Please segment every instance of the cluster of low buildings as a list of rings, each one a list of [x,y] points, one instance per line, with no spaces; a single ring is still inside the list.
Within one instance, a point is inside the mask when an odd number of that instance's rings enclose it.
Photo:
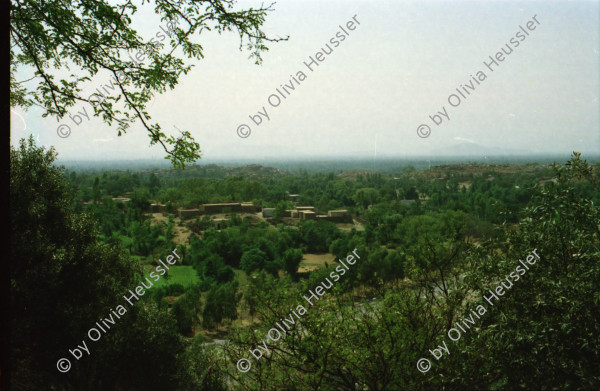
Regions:
[[[286,209],[282,217],[295,218],[302,220],[322,220],[342,223],[345,222],[352,222],[352,218],[347,210],[332,210],[325,214],[319,214],[313,206],[298,206],[293,209],[287,210]],[[274,213],[274,208],[263,208],[262,213],[264,218],[272,218]]]
[[[193,209],[178,209],[178,214],[181,220],[185,220],[207,215],[235,213],[249,213],[253,214],[262,212],[262,217],[267,219],[274,217],[274,212],[275,208],[263,208],[248,202],[244,203],[236,203],[231,202],[227,203],[203,204],[197,208]],[[313,206],[297,206],[293,209],[285,210],[283,217],[294,218],[302,220],[325,220],[339,223],[348,222],[352,223],[352,218],[347,210],[332,210],[324,214],[319,214]],[[151,204],[151,213],[158,213],[165,212],[165,205],[159,204]]]
[[[196,209],[179,209],[178,211],[179,217],[183,220],[205,215],[208,215],[224,213],[257,213],[261,212],[262,208],[251,203],[218,203],[214,204],[202,204]]]
[[[236,213],[247,213],[254,214],[262,212],[262,217],[268,219],[274,217],[275,208],[263,208],[252,203],[248,202],[237,203],[233,202],[225,203],[203,204],[197,208],[191,209],[178,209],[177,212],[181,220],[186,220],[195,218],[206,215],[210,215]],[[331,210],[324,214],[318,213],[314,206],[297,206],[293,209],[285,210],[283,217],[304,220],[320,220],[331,221],[337,223],[352,223],[352,217],[347,210],[343,209],[339,210]],[[150,213],[160,213],[167,212],[165,205],[155,203],[150,205]]]

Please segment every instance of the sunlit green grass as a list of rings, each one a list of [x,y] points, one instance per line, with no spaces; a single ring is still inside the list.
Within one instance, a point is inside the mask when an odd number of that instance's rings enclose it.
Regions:
[[[168,273],[163,276],[160,276],[160,279],[156,282],[151,278],[150,278],[149,274],[154,268],[154,266],[150,267],[144,267],[144,278],[148,277],[154,284],[155,286],[159,287],[177,283],[182,285],[185,289],[186,288],[196,283],[201,282],[195,270],[192,266],[170,266]],[[161,275],[157,272],[156,274]]]

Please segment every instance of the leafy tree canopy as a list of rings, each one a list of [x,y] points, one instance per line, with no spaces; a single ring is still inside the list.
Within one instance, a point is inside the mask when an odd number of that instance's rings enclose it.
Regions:
[[[153,123],[146,107],[156,94],[165,92],[167,87],[173,89],[182,75],[189,72],[192,65],[185,62],[183,56],[200,61],[204,56],[203,46],[193,39],[204,31],[236,31],[240,38],[240,51],[244,45],[257,65],[262,62],[261,53],[269,49],[264,44],[288,38],[268,38],[261,29],[267,13],[273,11],[273,4],[249,9],[234,9],[235,0],[184,1],[154,0],[154,11],[173,32],[165,46],[164,38],[144,40],[133,27],[138,7],[131,1],[121,1],[117,4],[104,0],[45,1],[41,0],[11,0],[10,23],[11,105],[27,108],[38,104],[47,111],[43,114],[62,118],[78,103],[84,102],[92,104],[95,116],[101,116],[107,124],[117,123],[119,136],[126,131],[137,119],[150,135],[150,146],[158,143],[163,147],[174,166],[183,166],[200,158],[200,147],[188,131],[182,131],[180,137],[168,136],[158,123]],[[111,75],[111,87],[119,92],[101,99],[96,95],[86,96],[82,94],[82,84],[100,73]],[[34,76],[30,79],[17,81],[15,74],[21,68],[32,69]],[[147,63],[131,61],[130,55],[136,56],[141,52]],[[175,51],[180,51],[184,55],[179,57]]]

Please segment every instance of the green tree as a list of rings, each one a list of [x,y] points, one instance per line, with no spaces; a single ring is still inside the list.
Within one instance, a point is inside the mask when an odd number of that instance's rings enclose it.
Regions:
[[[298,267],[303,257],[302,252],[298,249],[286,249],[282,256],[282,263],[284,266],[286,271],[292,278],[296,279],[297,275]]]
[[[410,186],[409,188],[405,190],[404,194],[404,198],[410,200],[415,200],[419,198],[418,192],[414,186]]]
[[[90,214],[74,214],[71,208],[73,196],[62,169],[54,165],[56,151],[36,147],[32,135],[28,141],[22,140],[18,149],[11,147],[10,156],[10,287],[10,324],[12,332],[8,347],[11,353],[11,361],[7,364],[11,374],[11,388],[15,390],[50,389],[124,390],[165,389],[176,383],[177,356],[183,349],[182,341],[177,334],[174,321],[164,310],[160,310],[151,303],[139,302],[129,309],[100,340],[93,344],[93,354],[74,362],[68,374],[61,374],[56,368],[57,359],[67,356],[74,360],[68,352],[82,342],[91,327],[102,317],[108,316],[119,305],[124,303],[123,295],[140,283],[134,275],[142,273],[118,247],[99,242],[99,233]]]
[[[419,299],[419,292],[407,287],[387,292],[386,297],[376,305],[361,303],[359,308],[350,296],[344,296],[337,290],[331,290],[312,307],[303,300],[299,303],[298,298],[307,293],[308,285],[290,286],[283,281],[258,276],[257,281],[252,281],[246,294],[256,316],[263,320],[261,324],[248,329],[235,329],[230,332],[231,344],[224,347],[230,360],[218,365],[238,381],[242,389],[266,389],[270,390],[289,389],[292,383],[295,390],[357,390],[416,390],[424,388],[423,374],[417,371],[414,364],[418,358],[418,352],[430,348],[438,330],[436,310]],[[241,377],[235,366],[234,358],[247,357],[249,349],[257,349],[273,325],[282,323],[282,319],[289,319],[288,313],[294,322],[281,327],[291,326],[276,343],[268,342],[269,354],[267,359],[252,362],[251,371]],[[298,304],[307,306],[307,312],[301,315],[297,308]],[[289,309],[294,309],[299,317],[291,313]]]
[[[142,187],[144,188],[139,188],[134,191],[131,198],[129,205],[130,207],[138,210],[142,212],[148,211],[150,206],[150,192],[148,188]]]
[[[274,276],[278,276],[279,270],[280,270],[284,267],[283,266],[280,259],[275,259],[271,260],[267,260],[265,263],[264,270]]]
[[[404,277],[405,263],[405,259],[403,255],[402,256],[398,250],[392,250],[394,251],[389,251],[382,264],[380,268],[380,274],[384,281],[387,281],[395,279],[401,279]]]
[[[158,190],[160,187],[160,180],[153,171],[149,176],[148,181],[148,187],[152,195],[155,195]]]
[[[214,369],[214,363],[218,361],[218,357],[214,348],[205,345],[201,334],[197,334],[193,339],[182,355],[181,364],[178,376],[181,382],[178,391],[224,391],[228,389],[226,385],[227,383],[224,373]]]
[[[535,188],[532,206],[525,208],[518,230],[506,230],[503,236],[488,245],[486,257],[478,257],[467,280],[483,294],[489,295],[488,289],[495,287],[520,265],[519,259],[526,261],[526,256],[534,250],[541,258],[516,282],[512,277],[513,285],[489,310],[476,337],[462,347],[460,354],[461,360],[448,365],[447,373],[453,372],[451,388],[470,388],[507,390],[522,389],[599,389],[600,349],[596,341],[600,341],[600,298],[598,294],[598,282],[600,278],[600,208],[576,188],[582,183],[588,183],[600,192],[598,172],[585,162],[578,153],[574,153],[570,161],[563,167],[555,166],[557,183]],[[476,365],[481,370],[472,371]]]
[[[285,213],[286,210],[291,209],[292,209],[292,205],[291,202],[287,201],[282,201],[278,202],[274,210],[273,214],[273,218],[276,222],[280,222]]]
[[[327,252],[332,242],[338,238],[340,234],[340,231],[334,223],[328,221],[314,220],[301,220],[298,224],[302,242],[307,252]]]
[[[193,320],[193,313],[185,297],[185,296],[178,299],[173,303],[171,311],[177,323],[177,326],[180,333],[187,336],[192,333]]]
[[[353,197],[354,201],[364,209],[367,209],[368,206],[376,203],[379,198],[379,191],[374,188],[361,188],[356,191]]]
[[[93,185],[93,197],[94,203],[97,203],[100,198],[100,189],[99,187],[100,179],[99,177],[95,177]]]
[[[231,321],[237,319],[237,306],[241,297],[237,292],[238,284],[236,280],[228,283],[213,286],[207,294],[204,309],[202,313],[203,323],[203,327],[213,327],[221,323],[225,320]]]
[[[152,123],[147,108],[155,95],[165,92],[167,87],[173,89],[181,77],[189,72],[192,66],[174,53],[179,49],[188,58],[198,60],[204,58],[204,49],[195,36],[205,30],[236,31],[240,39],[240,48],[245,45],[258,65],[261,61],[261,53],[269,49],[264,44],[288,38],[268,38],[261,29],[267,14],[273,10],[272,6],[244,9],[234,9],[234,1],[202,1],[186,0],[182,1],[156,0],[154,10],[172,33],[166,45],[164,33],[145,42],[133,27],[138,6],[129,1],[114,4],[106,0],[87,1],[79,0],[65,2],[36,0],[10,0],[10,53],[11,105],[27,108],[33,105],[42,105],[48,114],[62,119],[77,103],[84,102],[91,105],[95,116],[100,116],[110,125],[116,121],[118,135],[123,134],[136,119],[149,133],[150,145],[160,144],[174,165],[181,166],[193,162],[200,157],[200,147],[188,131],[183,131],[179,137],[167,136],[158,123]],[[97,93],[87,97],[81,93],[82,84],[99,74],[112,77],[105,87],[119,91],[112,96],[100,97]],[[16,81],[16,72],[22,68],[31,69],[39,81],[34,88],[24,86],[27,80]],[[148,65],[130,61],[127,50],[136,52],[149,59]],[[59,78],[54,72],[65,70]]]
[[[263,269],[267,260],[267,255],[261,250],[256,248],[252,248],[252,249],[245,251],[241,257],[240,266],[241,269],[248,274],[256,270]]]

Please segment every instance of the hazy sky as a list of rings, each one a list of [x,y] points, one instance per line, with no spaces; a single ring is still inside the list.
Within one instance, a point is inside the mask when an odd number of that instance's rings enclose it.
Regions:
[[[600,34],[598,1],[520,2],[480,1],[279,1],[265,23],[264,32],[273,37],[290,35],[290,40],[271,44],[261,67],[254,64],[247,51],[239,52],[239,39],[235,33],[201,35],[197,41],[203,44],[205,57],[174,88],[155,98],[148,111],[167,133],[178,134],[176,128],[189,130],[201,146],[203,158],[327,157],[346,156],[377,157],[425,155],[460,143],[475,143],[485,147],[522,151],[528,153],[580,151],[586,153],[600,153]],[[31,133],[44,145],[54,145],[61,159],[114,159],[163,158],[162,147],[150,147],[147,132],[137,123],[123,136],[94,116],[77,126],[69,119],[41,118],[42,109],[11,109],[11,144]],[[158,31],[160,22],[149,5],[136,16],[140,34],[148,39]],[[334,51],[310,71],[305,64],[328,43]],[[514,50],[490,70],[485,64],[508,44]],[[86,90],[90,92],[110,80],[105,73],[92,80]],[[350,34],[336,47],[329,42],[340,30],[339,24]],[[249,117],[265,107],[267,116],[258,127]],[[69,124],[72,134],[67,138],[57,137],[58,124]],[[432,128],[429,137],[419,138],[416,128],[423,123]],[[235,130],[242,124],[250,125],[251,135],[241,139]],[[280,102],[269,96],[278,89],[287,97]],[[238,7],[260,6],[260,2],[240,1]],[[352,32],[345,26],[354,16],[357,21]],[[80,103],[70,110],[71,115],[84,108],[87,104]],[[434,120],[444,120],[438,126],[428,116],[443,112]],[[283,83],[295,86],[288,94],[282,88]],[[19,72],[18,79],[26,79],[31,73]],[[297,76],[300,70],[307,77],[301,82]],[[535,30],[526,29],[530,20]],[[530,34],[524,36],[519,25]],[[520,45],[510,45],[511,39]]]

